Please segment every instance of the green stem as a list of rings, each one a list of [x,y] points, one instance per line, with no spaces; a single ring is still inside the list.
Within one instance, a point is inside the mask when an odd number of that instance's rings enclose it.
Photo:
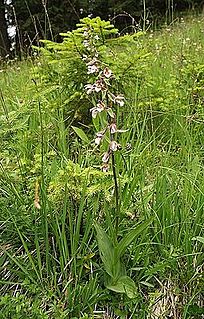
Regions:
[[[117,176],[115,161],[115,155],[112,151],[112,166],[113,176],[115,188],[115,200],[116,208],[115,225],[116,233],[116,237],[117,239],[118,230],[120,219],[120,212],[119,195],[119,190]]]
[[[119,190],[117,174],[116,168],[115,157],[114,151],[111,152],[112,164],[112,168],[114,183],[115,191],[114,189],[115,199],[115,205],[116,209],[115,220],[115,240],[117,241],[118,230],[120,221],[120,209],[119,194]],[[112,141],[114,140],[114,136],[111,132],[111,129],[110,132],[110,141]],[[112,120],[108,114],[108,122],[109,124],[113,121]],[[106,100],[108,106],[109,104],[108,96],[106,94]],[[114,124],[116,120],[116,118],[115,117],[114,120]]]

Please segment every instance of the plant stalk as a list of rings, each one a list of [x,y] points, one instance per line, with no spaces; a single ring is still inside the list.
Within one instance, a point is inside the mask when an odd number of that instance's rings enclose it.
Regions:
[[[115,188],[115,198],[116,210],[115,223],[116,235],[116,239],[117,237],[118,231],[120,220],[120,209],[119,196],[119,192],[117,176],[116,168],[115,163],[115,155],[112,151],[112,166],[113,176]]]

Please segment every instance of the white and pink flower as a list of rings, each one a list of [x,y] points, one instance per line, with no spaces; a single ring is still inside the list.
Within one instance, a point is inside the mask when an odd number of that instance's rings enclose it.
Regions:
[[[112,71],[107,67],[103,70],[103,74],[106,78],[110,78],[112,75]]]
[[[115,141],[111,141],[109,145],[109,148],[110,150],[115,152],[116,151],[121,148],[120,144],[119,144]]]
[[[114,102],[118,104],[120,105],[118,106],[122,106],[120,107],[124,106],[125,102],[125,98],[121,95],[119,95],[115,97]]]
[[[108,163],[110,158],[110,152],[105,152],[102,157],[102,162],[104,163]]]
[[[105,163],[102,165],[102,170],[105,174],[106,173],[109,171],[109,164]]]
[[[100,113],[105,110],[106,106],[105,105],[102,101],[99,101],[96,106],[96,107],[91,108],[90,111],[92,113],[92,117],[95,118],[96,118],[97,114]]]

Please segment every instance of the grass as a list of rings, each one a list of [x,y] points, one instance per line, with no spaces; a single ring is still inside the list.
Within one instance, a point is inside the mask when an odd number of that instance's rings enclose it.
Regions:
[[[124,239],[126,234],[153,216],[153,221],[129,244],[121,260],[126,267],[126,273],[135,283],[134,299],[125,294],[115,292],[107,288],[107,275],[100,257],[94,225],[96,221],[105,229],[104,240],[113,240],[115,205],[113,191],[114,187],[111,173],[104,174],[100,170],[100,152],[93,146],[94,128],[87,110],[90,106],[83,92],[83,86],[87,81],[83,66],[76,58],[61,60],[50,56],[20,63],[6,64],[1,66],[0,81],[2,109],[0,115],[0,197],[1,245],[0,256],[1,278],[0,318],[118,318],[203,318],[203,243],[193,238],[203,237],[203,217],[204,195],[203,170],[203,123],[204,113],[203,104],[204,92],[203,17],[183,21],[160,31],[108,41],[107,47],[111,49],[112,55],[105,55],[106,61],[117,76],[118,86],[125,94],[127,105],[120,110],[119,126],[129,130],[120,136],[121,152],[115,156],[120,186],[120,201],[122,218],[118,231],[118,240]],[[87,133],[88,141],[78,138],[71,125],[81,128]],[[35,199],[39,205],[39,210],[34,203]]]

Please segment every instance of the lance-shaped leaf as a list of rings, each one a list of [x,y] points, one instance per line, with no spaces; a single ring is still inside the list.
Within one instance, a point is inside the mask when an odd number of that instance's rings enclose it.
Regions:
[[[121,270],[121,266],[119,258],[118,258],[116,249],[114,246],[112,241],[106,233],[99,224],[95,222],[94,226],[96,230],[97,235],[97,239],[100,256],[104,266],[105,270],[109,276],[110,276],[115,279],[120,275]]]
[[[90,141],[85,132],[81,129],[77,127],[73,126],[72,127],[74,131],[78,136],[80,139],[86,143],[90,143]]]
[[[154,218],[151,218],[149,219],[137,226],[133,229],[129,231],[128,232],[126,236],[118,243],[117,248],[117,252],[118,258],[122,258],[121,257],[125,252],[126,249],[137,236],[142,232],[152,223],[153,219]]]

